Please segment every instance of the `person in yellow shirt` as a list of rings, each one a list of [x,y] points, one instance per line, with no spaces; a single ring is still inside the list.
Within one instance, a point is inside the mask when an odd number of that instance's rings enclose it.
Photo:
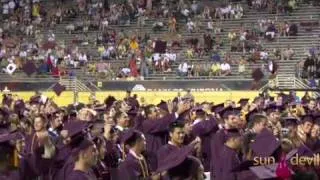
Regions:
[[[214,62],[216,63],[213,63],[211,67],[211,71],[213,76],[220,76],[221,72],[221,67],[219,63],[218,62]]]
[[[139,45],[135,38],[133,38],[130,43],[130,49],[133,50],[137,50],[139,47]]]
[[[32,16],[35,17],[39,17],[40,15],[40,5],[37,3],[35,3],[32,8]]]

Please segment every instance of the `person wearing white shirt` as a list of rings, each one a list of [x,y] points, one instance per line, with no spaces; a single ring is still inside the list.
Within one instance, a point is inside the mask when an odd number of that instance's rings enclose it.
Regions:
[[[181,76],[187,76],[188,70],[188,65],[185,61],[184,63],[181,63],[178,68],[178,75]]]
[[[260,54],[260,59],[263,60],[267,60],[268,58],[268,52],[264,51],[261,51]]]
[[[187,29],[189,33],[192,33],[193,32],[195,28],[195,24],[189,19],[187,25]]]
[[[21,51],[20,50],[19,57],[24,58],[28,57],[27,56],[27,52],[25,51]]]
[[[87,60],[87,55],[84,53],[80,53],[78,57],[80,64],[81,65],[85,65],[83,64],[87,63],[88,59]]]
[[[8,5],[9,5],[10,14],[11,12],[12,14],[16,6],[16,3],[12,0],[11,0]]]
[[[4,9],[2,11],[3,15],[8,15],[9,13],[9,5],[8,4],[4,4],[2,9]]]
[[[213,23],[211,19],[211,17],[210,17],[208,22],[207,25],[207,29],[211,31],[213,31]]]
[[[227,62],[223,62],[221,65],[221,74],[225,76],[232,74],[231,73],[231,67],[230,66]]]

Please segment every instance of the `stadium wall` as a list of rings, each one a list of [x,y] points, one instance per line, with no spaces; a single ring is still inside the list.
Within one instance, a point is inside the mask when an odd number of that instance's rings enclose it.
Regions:
[[[248,98],[251,100],[259,95],[260,91],[221,91],[217,92],[192,92],[197,102],[201,102],[206,101],[211,102],[215,102],[215,104],[224,102],[227,100],[237,101],[242,98]],[[133,91],[132,94],[137,94],[138,98],[143,97],[145,98],[145,102],[148,103],[157,104],[162,100],[166,100],[173,99],[178,93],[174,91],[167,92],[163,91],[141,92],[137,92]],[[58,96],[53,92],[42,92],[50,98],[53,98],[56,103],[61,106],[65,106],[73,103],[74,95],[72,91],[67,91]],[[123,99],[126,93],[125,91],[102,91],[100,92],[96,92],[96,99],[102,102],[107,96],[111,95],[119,99]],[[30,91],[28,92],[12,92],[12,94],[16,94],[19,97],[25,100],[29,100],[29,99],[35,92]],[[90,93],[86,92],[79,92],[78,96],[79,102],[88,103],[89,99]],[[303,96],[304,92],[299,92],[297,96]],[[2,95],[1,98],[2,100]]]

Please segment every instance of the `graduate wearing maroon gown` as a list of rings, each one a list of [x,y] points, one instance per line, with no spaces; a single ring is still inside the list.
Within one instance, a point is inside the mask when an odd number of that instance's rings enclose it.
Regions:
[[[123,143],[130,148],[125,160],[121,163],[118,169],[118,174],[117,176],[119,180],[133,180],[148,179],[151,177],[150,174],[150,170],[145,158],[144,157],[141,153],[145,150],[145,144],[146,142],[144,137],[142,133],[138,131],[134,130],[131,130],[125,133],[123,140]]]
[[[233,129],[238,127],[240,110],[238,108],[226,107],[220,112],[219,113],[224,120],[225,127],[222,129],[218,130],[211,140],[211,152],[210,171],[210,176],[213,180],[215,176],[215,172],[218,167],[216,167],[221,161],[220,159],[220,155],[225,142],[226,142],[227,138],[227,133],[228,129]]]
[[[221,180],[236,180],[237,178],[237,173],[231,171],[235,168],[240,165],[241,162],[239,158],[239,152],[241,148],[241,136],[238,129],[229,129],[226,136],[227,139],[220,152],[220,156],[219,161],[216,165],[215,178]]]
[[[217,122],[215,118],[211,118],[210,120],[205,120],[205,113],[202,109],[200,112],[196,112],[196,114],[200,121],[195,123],[192,127],[192,129],[191,134],[196,137],[200,137],[201,141],[201,157],[203,161],[204,169],[205,173],[210,171],[211,151],[211,147],[210,142],[214,135],[218,130],[218,126]]]
[[[93,168],[97,163],[98,157],[98,153],[95,147],[93,142],[84,138],[77,146],[72,152],[75,157],[76,160],[75,160],[73,168],[71,172],[67,174],[67,175],[66,179],[71,180],[96,180],[96,178],[91,168]]]
[[[157,118],[157,114],[156,109],[154,106],[150,106],[146,108],[150,109],[146,112],[146,115],[148,119],[143,122],[142,125],[142,130],[146,138],[147,146],[146,144],[147,151],[146,149],[148,163],[150,164],[151,170],[156,170],[157,163],[157,159],[156,155],[157,151],[161,146],[165,144],[166,139],[169,126],[170,123],[175,121],[176,120],[178,116],[174,113],[168,115],[162,118],[158,119]]]
[[[42,116],[36,116],[34,122],[34,126],[35,132],[28,136],[26,136],[25,142],[25,146],[23,151],[23,155],[20,162],[21,172],[21,176],[25,178],[26,179],[32,179],[37,177],[48,178],[49,170],[53,162],[51,153],[50,157],[45,157],[46,152],[45,143],[48,147],[48,145],[52,146],[52,144],[47,131],[45,128],[45,118]],[[54,150],[54,147],[52,147],[52,150]]]

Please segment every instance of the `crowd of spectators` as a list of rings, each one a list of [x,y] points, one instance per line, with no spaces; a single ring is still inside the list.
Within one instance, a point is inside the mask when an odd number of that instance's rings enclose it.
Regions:
[[[26,61],[32,60],[37,67],[39,75],[72,76],[80,74],[92,75],[99,78],[116,79],[143,79],[154,73],[177,72],[177,76],[186,77],[211,76],[227,76],[235,74],[243,75],[250,74],[249,64],[254,64],[261,60],[267,66],[271,59],[278,59],[291,60],[296,52],[290,47],[282,49],[268,49],[263,46],[264,41],[276,41],[279,36],[296,36],[298,32],[297,23],[261,17],[256,23],[250,24],[241,23],[240,27],[226,32],[222,24],[230,19],[241,19],[245,12],[240,2],[229,3],[218,6],[210,6],[199,1],[162,1],[158,4],[152,6],[152,1],[133,1],[109,3],[101,0],[89,1],[82,0],[76,1],[77,5],[64,6],[60,1],[55,3],[54,8],[48,10],[43,6],[44,2],[19,0],[21,1],[10,1],[2,3],[3,7],[9,7],[8,11],[3,10],[4,21],[0,30],[1,36],[1,49],[0,54],[2,71],[13,76],[15,71],[21,70]],[[294,9],[298,1],[275,1],[257,0],[248,2],[249,6],[255,9],[260,10],[272,7],[278,9],[289,9]],[[77,20],[64,26],[64,31],[68,34],[74,35],[71,42],[66,41],[58,41],[55,32],[55,27],[64,20],[69,18]],[[145,26],[148,19],[153,21],[153,32],[146,27],[146,30],[127,30],[127,26],[140,28]],[[243,56],[232,57],[233,52],[243,53]],[[165,40],[160,34],[169,34],[171,38]],[[203,34],[203,38],[191,35],[195,34]],[[184,37],[185,32],[190,33],[191,37]],[[92,37],[89,32],[96,32],[96,36]],[[195,59],[206,59],[205,63]],[[238,71],[231,68],[237,66]],[[222,34],[227,34],[227,40]],[[77,70],[72,69],[82,69],[81,73]]]

